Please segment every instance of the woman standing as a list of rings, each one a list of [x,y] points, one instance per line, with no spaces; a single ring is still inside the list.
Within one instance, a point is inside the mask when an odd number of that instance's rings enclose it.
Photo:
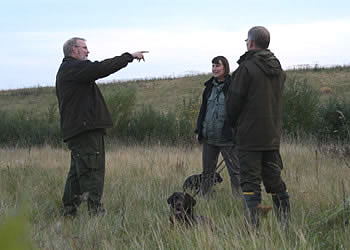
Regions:
[[[234,198],[238,198],[240,195],[240,186],[239,163],[236,151],[234,147],[233,136],[232,129],[226,121],[225,97],[231,80],[228,60],[223,56],[218,56],[212,59],[212,69],[213,77],[204,83],[205,87],[202,97],[202,102],[197,121],[196,136],[199,143],[203,144],[202,155],[202,167],[203,167],[201,187],[201,195],[207,197],[212,193],[216,169],[219,153],[222,154],[230,176],[232,192]]]

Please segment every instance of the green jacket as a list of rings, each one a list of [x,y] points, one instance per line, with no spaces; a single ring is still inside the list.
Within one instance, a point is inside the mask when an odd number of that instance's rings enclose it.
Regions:
[[[280,145],[282,110],[282,95],[286,74],[282,69],[280,63],[273,53],[266,49],[261,50],[252,50],[245,53],[238,61],[239,66],[232,76],[232,81],[228,91],[226,101],[227,119],[231,126],[236,128],[237,150],[260,151],[278,150]]]
[[[113,126],[112,119],[100,90],[94,80],[105,77],[117,71],[126,66],[129,62],[133,61],[132,54],[125,53],[120,56],[104,60],[100,62],[96,61],[92,62],[88,60],[78,60],[72,57],[65,57],[60,67],[56,76],[56,94],[58,99],[59,109],[61,120],[61,127],[64,141],[83,132],[90,130],[108,128]]]

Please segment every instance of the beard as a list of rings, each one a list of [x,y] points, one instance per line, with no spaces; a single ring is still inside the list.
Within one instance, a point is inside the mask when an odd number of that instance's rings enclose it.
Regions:
[[[88,55],[80,54],[79,54],[77,59],[80,60],[85,61],[83,60],[88,60]]]

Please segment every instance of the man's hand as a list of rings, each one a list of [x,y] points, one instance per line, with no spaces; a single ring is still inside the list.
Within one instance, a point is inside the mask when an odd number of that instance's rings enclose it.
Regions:
[[[149,51],[140,51],[132,53],[133,58],[138,60],[139,62],[142,58],[143,61],[145,61],[144,56],[143,54],[145,53],[149,53]]]

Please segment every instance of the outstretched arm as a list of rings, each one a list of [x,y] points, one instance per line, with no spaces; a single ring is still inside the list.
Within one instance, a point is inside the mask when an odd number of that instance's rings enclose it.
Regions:
[[[131,62],[135,59],[139,61],[144,59],[144,53],[148,53],[148,51],[139,51],[131,54],[129,53],[124,53],[120,56],[116,56],[112,58],[106,59],[102,61],[98,61],[92,62],[87,60],[79,62],[80,64],[75,72],[75,79],[80,82],[84,83],[88,83],[107,76],[118,71],[119,70],[127,66]]]

